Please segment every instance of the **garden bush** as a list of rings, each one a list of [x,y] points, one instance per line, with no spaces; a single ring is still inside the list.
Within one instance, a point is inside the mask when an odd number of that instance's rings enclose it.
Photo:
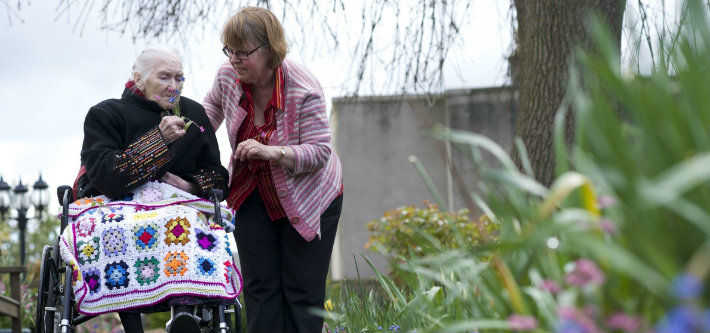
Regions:
[[[406,272],[399,269],[400,264],[410,258],[423,256],[447,250],[480,245],[481,238],[477,223],[472,223],[467,209],[463,209],[453,213],[441,212],[436,204],[425,202],[423,207],[405,206],[384,213],[382,218],[368,222],[367,227],[369,235],[369,241],[364,247],[385,254],[389,261],[390,277],[397,282],[402,282],[406,277]],[[490,222],[486,216],[481,216],[480,221],[487,234],[491,234],[496,225]]]

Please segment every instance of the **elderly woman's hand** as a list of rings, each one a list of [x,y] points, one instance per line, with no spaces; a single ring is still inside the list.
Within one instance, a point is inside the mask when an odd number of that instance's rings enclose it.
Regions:
[[[159,125],[159,129],[162,134],[166,144],[169,144],[181,137],[186,133],[185,126],[185,122],[180,117],[174,116],[167,116],[163,117]]]
[[[180,177],[169,172],[167,172],[159,179],[163,182],[169,184],[189,193],[196,194],[200,191],[199,187],[195,183],[187,181]]]

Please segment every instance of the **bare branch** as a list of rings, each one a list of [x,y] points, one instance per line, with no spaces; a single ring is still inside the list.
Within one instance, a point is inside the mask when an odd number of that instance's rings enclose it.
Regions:
[[[1,0],[0,3],[6,10],[7,19],[8,23],[8,26],[12,26],[13,22],[13,18],[17,20],[21,23],[25,23],[19,13],[21,11],[23,0],[18,0],[15,6],[12,5],[12,0]]]

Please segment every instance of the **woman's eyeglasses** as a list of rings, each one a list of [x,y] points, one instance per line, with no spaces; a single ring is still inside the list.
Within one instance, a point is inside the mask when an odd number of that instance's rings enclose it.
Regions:
[[[229,47],[225,46],[222,50],[224,54],[228,57],[235,56],[239,59],[242,60],[247,60],[249,56],[255,52],[263,46],[261,44],[254,49],[250,51],[246,52],[238,52],[230,49]]]

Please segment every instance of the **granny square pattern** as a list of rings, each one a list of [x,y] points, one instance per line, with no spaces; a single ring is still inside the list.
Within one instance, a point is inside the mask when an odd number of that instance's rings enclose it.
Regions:
[[[128,272],[128,265],[122,260],[118,262],[114,262],[107,264],[104,270],[106,283],[104,284],[110,289],[118,289],[122,287],[127,287],[129,283]]]
[[[136,278],[141,286],[150,284],[156,282],[159,277],[160,264],[158,260],[154,256],[149,258],[138,259],[134,265],[135,269]]]
[[[100,278],[101,272],[96,268],[86,268],[85,272],[83,273],[86,283],[91,294],[95,294],[100,290],[101,286],[101,276]]]
[[[140,225],[136,225],[133,229],[133,237],[137,251],[146,251],[153,250],[157,248],[158,235],[158,228],[155,224],[151,223]]]
[[[196,297],[231,300],[235,299],[241,291],[242,282],[240,272],[236,270],[228,240],[228,233],[234,230],[234,211],[226,206],[220,206],[221,215],[215,220],[213,203],[164,183],[151,181],[133,190],[121,199],[112,200],[104,196],[80,199],[69,206],[69,218],[71,223],[61,235],[60,252],[64,261],[74,269],[73,290],[79,313],[87,315],[98,315],[103,313],[133,309],[159,304],[175,297]]]
[[[215,251],[218,247],[218,242],[216,237],[210,233],[202,230],[196,227],[196,236],[197,242],[202,249],[206,251],[211,251],[209,252]]]
[[[98,261],[100,253],[99,237],[91,237],[93,238],[83,240],[77,242],[78,259],[81,264],[90,264]]]
[[[128,245],[125,238],[123,229],[119,227],[112,227],[107,229],[104,229],[101,235],[102,237],[102,243],[104,250],[105,254],[110,257],[122,255],[126,254],[127,245]]]

